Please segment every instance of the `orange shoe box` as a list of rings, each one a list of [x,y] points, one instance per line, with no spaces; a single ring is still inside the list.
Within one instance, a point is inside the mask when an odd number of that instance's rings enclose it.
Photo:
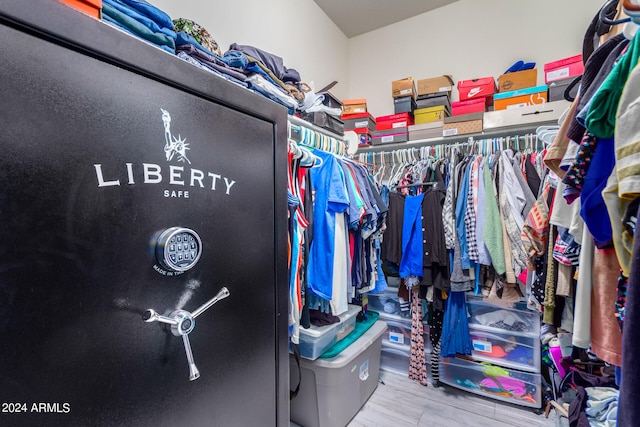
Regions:
[[[537,86],[537,69],[532,69],[509,73],[498,76],[498,92],[508,92]]]
[[[86,14],[98,19],[101,19],[102,0],[59,0],[59,1],[72,7]]]
[[[353,114],[366,113],[367,111],[366,99],[357,99],[343,100],[342,103],[343,103],[342,110],[342,115],[348,115]]]
[[[545,85],[541,85],[541,86],[496,94],[494,97],[494,111],[520,107],[546,103],[548,98],[547,94],[549,88]]]

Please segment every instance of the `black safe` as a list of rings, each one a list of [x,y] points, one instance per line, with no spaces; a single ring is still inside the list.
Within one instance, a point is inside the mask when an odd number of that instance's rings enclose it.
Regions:
[[[288,425],[288,379],[286,225],[286,109],[62,5],[48,0],[7,0],[0,3],[0,142],[0,426],[247,426]]]

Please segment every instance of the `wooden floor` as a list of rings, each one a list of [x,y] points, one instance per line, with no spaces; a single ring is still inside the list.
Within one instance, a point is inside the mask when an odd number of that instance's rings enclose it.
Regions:
[[[426,387],[398,374],[381,371],[381,378],[384,384],[380,383],[368,401],[348,425],[348,427],[396,427],[415,426],[452,427],[456,426],[473,427],[522,427],[555,426],[555,414],[552,410],[548,418],[535,414],[533,409],[521,407],[482,397],[444,385],[436,388],[430,384]]]

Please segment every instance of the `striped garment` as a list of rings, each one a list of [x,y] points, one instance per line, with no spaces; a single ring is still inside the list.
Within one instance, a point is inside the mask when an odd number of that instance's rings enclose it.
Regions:
[[[623,92],[618,109],[615,132],[615,144],[617,175],[619,183],[618,195],[621,199],[632,200],[640,195],[640,128],[638,124],[640,120],[640,67],[636,66],[630,74]]]

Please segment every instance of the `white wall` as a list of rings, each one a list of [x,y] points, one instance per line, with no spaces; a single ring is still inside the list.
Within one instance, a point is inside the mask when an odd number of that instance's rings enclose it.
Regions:
[[[348,39],[317,5],[313,0],[256,0],[230,1],[184,0],[151,0],[151,3],[163,10],[173,18],[189,18],[205,27],[217,42],[224,53],[232,43],[251,45],[281,57],[286,67],[296,69],[305,83],[315,82],[315,88],[319,89],[335,80],[340,82],[330,91],[339,98],[346,98],[348,91]]]
[[[583,36],[593,17],[603,4],[602,0],[461,0],[449,5],[383,28],[349,39],[349,98],[366,98],[369,109],[374,116],[393,113],[393,101],[391,95],[391,81],[411,76],[415,79],[426,78],[450,73],[456,81],[465,79],[500,75],[518,59],[537,62],[539,84],[544,83],[543,68],[544,63],[581,53]],[[458,100],[456,90],[452,97]]]

